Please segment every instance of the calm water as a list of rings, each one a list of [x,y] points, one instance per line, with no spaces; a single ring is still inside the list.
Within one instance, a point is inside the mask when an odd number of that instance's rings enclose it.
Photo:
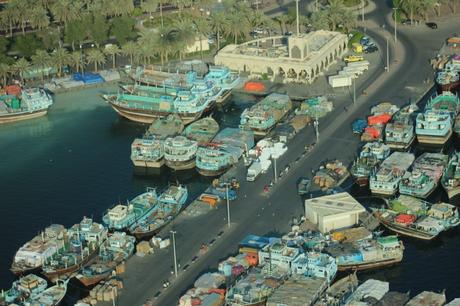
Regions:
[[[0,288],[8,288],[15,277],[8,270],[16,249],[50,223],[59,223],[68,226],[80,221],[83,215],[92,216],[99,221],[104,210],[119,201],[123,202],[142,192],[148,186],[164,187],[170,182],[178,181],[187,185],[193,196],[198,194],[208,182],[192,171],[179,175],[165,170],[161,175],[135,175],[129,157],[131,140],[143,132],[146,126],[120,119],[97,95],[110,88],[87,90],[57,95],[55,104],[47,117],[0,127],[0,205],[2,244],[0,251]],[[429,243],[405,239],[406,251],[404,263],[392,268],[363,274],[363,278],[376,278],[390,281],[392,289],[407,292],[410,288],[413,293],[428,289],[439,290],[446,289],[449,299],[460,295],[460,266],[457,261],[460,251],[460,231],[456,230],[441,236],[439,240]],[[234,100],[233,112],[221,112],[214,115],[223,126],[237,126],[239,111],[250,103],[249,97],[237,96]],[[444,197],[441,189],[435,197]]]
[[[0,126],[0,182],[1,198],[0,213],[2,220],[0,227],[2,238],[0,253],[0,288],[8,288],[14,278],[8,269],[17,249],[46,226],[52,223],[58,223],[69,226],[80,221],[83,216],[92,216],[99,222],[104,211],[117,202],[123,202],[144,191],[147,186],[155,186],[163,188],[169,183],[178,181],[188,186],[192,198],[205,188],[209,181],[203,178],[193,170],[179,175],[167,170],[158,175],[142,175],[142,170],[135,173],[130,160],[130,145],[134,138],[143,133],[147,126],[122,119],[98,96],[103,91],[117,90],[114,86],[60,94],[55,97],[55,103],[47,117]],[[226,126],[234,126],[237,122],[239,110],[243,109],[248,102],[247,97],[236,97],[232,115],[228,112],[215,113],[216,118]]]

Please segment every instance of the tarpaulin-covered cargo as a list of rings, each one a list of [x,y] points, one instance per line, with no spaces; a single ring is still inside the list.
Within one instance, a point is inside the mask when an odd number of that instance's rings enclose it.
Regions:
[[[5,85],[5,90],[8,95],[12,95],[19,96],[21,93],[21,87],[18,85],[7,85],[6,87]]]
[[[248,91],[257,92],[261,92],[265,91],[266,88],[264,84],[260,82],[248,81],[250,82],[246,82],[244,86],[244,90]]]
[[[416,217],[415,215],[407,214],[399,214],[399,215],[395,217],[395,221],[399,223],[405,224],[409,224],[413,223],[416,219]]]
[[[221,286],[225,281],[225,276],[219,273],[206,273],[202,275],[195,281],[194,286],[197,288],[209,289],[213,288],[217,288]]]
[[[368,119],[368,125],[380,125],[388,123],[391,119],[391,115],[384,113],[384,114],[373,116],[369,116]]]
[[[85,83],[86,84],[94,84],[106,82],[104,80],[99,74],[95,73],[74,73],[73,76],[72,76],[75,81],[81,81]]]

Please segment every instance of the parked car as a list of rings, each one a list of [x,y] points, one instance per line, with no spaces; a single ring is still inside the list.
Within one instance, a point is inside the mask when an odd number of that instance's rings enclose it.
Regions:
[[[426,24],[429,28],[433,29],[437,29],[438,27],[436,23],[432,22],[427,22]]]
[[[362,56],[358,55],[349,55],[344,58],[344,60],[346,63],[351,62],[355,62],[362,61],[365,59]]]
[[[370,42],[370,38],[366,36],[362,37],[360,40],[360,44],[363,45],[368,45]]]
[[[373,45],[374,46],[369,46],[364,49],[364,53],[372,53],[378,51],[378,50],[377,46]]]

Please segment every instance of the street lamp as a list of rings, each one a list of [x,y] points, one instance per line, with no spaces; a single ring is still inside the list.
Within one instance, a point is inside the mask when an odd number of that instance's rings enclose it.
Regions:
[[[364,26],[364,0],[361,0],[362,8],[362,22]]]
[[[316,135],[316,142],[319,142],[319,123],[318,118],[316,113],[314,124]]]
[[[356,83],[354,78],[352,79],[353,83],[353,105],[355,105],[356,101],[356,88],[355,83]]]
[[[276,163],[277,159],[273,157],[272,160],[273,158],[273,163],[274,167],[273,165],[274,173],[274,182],[276,183],[278,178],[277,175],[277,168]]]
[[[397,43],[397,13],[398,7],[394,7],[396,8],[393,8],[394,12],[394,35],[395,43]]]
[[[389,59],[389,40],[387,36],[386,39],[386,49],[387,65],[387,72],[391,71],[390,70]]]
[[[173,246],[173,251],[174,267],[175,276],[176,278],[178,273],[177,268],[177,261],[176,250],[175,237],[176,231],[171,230],[170,233],[172,234]]]
[[[295,0],[296,4],[296,25],[297,35],[299,38],[300,33],[299,16],[299,0]]]
[[[228,182],[225,184],[226,190],[226,194],[227,210],[227,225],[229,229],[231,225],[230,213],[229,196],[228,187],[229,183]]]

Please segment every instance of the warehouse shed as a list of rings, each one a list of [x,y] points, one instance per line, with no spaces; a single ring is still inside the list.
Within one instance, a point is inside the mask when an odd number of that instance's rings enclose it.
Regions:
[[[325,233],[335,230],[353,226],[359,223],[359,214],[366,211],[362,205],[347,192],[343,192],[336,194],[323,196],[311,199],[307,199],[305,202],[305,216],[309,221],[317,226],[320,232]]]

